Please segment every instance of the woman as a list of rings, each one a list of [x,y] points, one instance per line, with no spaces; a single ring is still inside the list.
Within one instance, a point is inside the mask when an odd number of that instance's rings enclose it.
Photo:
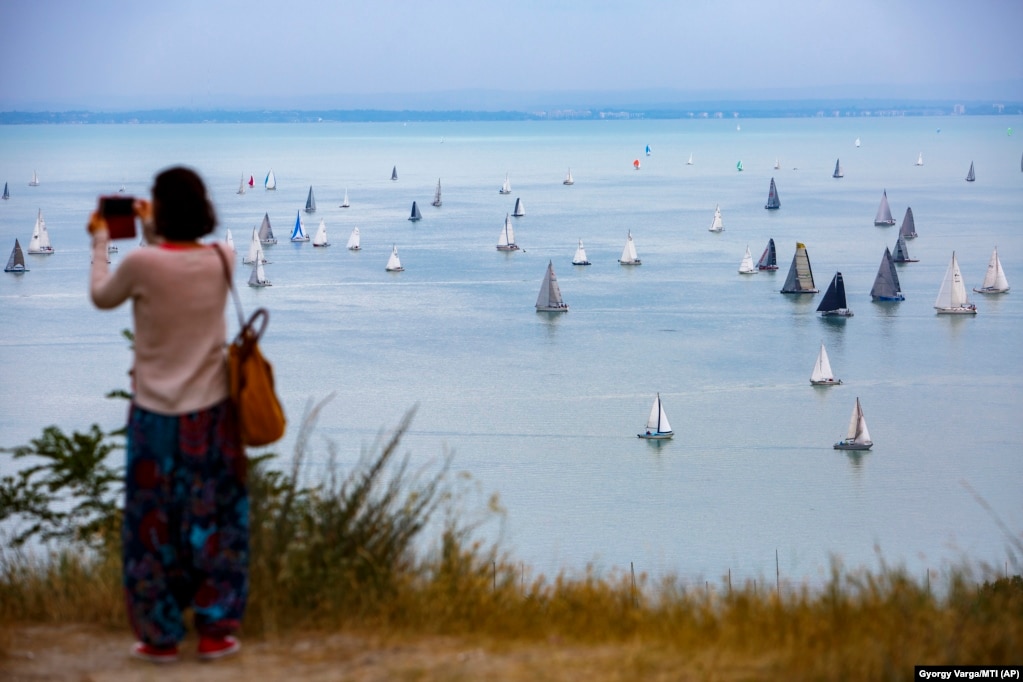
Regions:
[[[205,660],[237,653],[240,643],[234,638],[244,611],[248,587],[248,504],[245,482],[245,458],[229,393],[225,356],[226,328],[224,312],[234,258],[224,243],[204,245],[198,240],[213,231],[217,220],[202,180],[194,171],[176,166],[156,175],[151,201],[136,200],[134,213],[142,220],[147,247],[131,250],[112,274],[107,265],[108,225],[99,211],[92,214],[88,228],[92,236],[91,299],[98,308],[111,309],[131,299],[134,323],[133,397],[127,427],[126,494],[122,534],[123,580],[130,623],[138,639],[132,655],[153,662],[175,661],[185,630],[181,611],[191,607],[199,637],[198,656]]]

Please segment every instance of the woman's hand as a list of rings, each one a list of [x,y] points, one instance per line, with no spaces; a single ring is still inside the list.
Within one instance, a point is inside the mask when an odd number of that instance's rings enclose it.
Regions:
[[[145,199],[136,199],[134,203],[134,211],[136,216],[140,219],[143,224],[150,223],[152,220],[152,205],[150,201]]]
[[[108,231],[107,222],[98,209],[92,213],[87,224],[87,230],[91,235],[95,236],[97,232],[104,231]]]

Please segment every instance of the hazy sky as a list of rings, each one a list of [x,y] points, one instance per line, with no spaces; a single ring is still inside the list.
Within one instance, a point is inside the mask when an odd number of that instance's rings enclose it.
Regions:
[[[542,0],[322,0],[4,0],[0,31],[0,108],[111,108],[314,105],[337,106],[368,101],[363,95],[481,89],[504,91],[595,91],[664,88],[689,91],[843,87],[880,85],[902,87],[1001,81],[1023,82],[1023,0]]]

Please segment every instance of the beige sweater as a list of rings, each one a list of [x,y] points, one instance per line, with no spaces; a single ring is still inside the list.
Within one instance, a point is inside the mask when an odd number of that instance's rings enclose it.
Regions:
[[[99,231],[93,239],[90,292],[93,303],[100,309],[111,309],[131,298],[135,332],[134,401],[146,410],[167,415],[184,414],[213,406],[228,396],[225,347],[226,339],[225,303],[229,292],[221,261],[213,249],[219,247],[227,258],[228,268],[233,271],[234,255],[224,243],[197,248],[189,248],[160,245],[134,249],[126,255],[115,271],[111,272],[107,261],[107,232]]]

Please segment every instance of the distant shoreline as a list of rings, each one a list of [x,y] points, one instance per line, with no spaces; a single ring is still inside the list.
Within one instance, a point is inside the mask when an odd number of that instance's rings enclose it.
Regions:
[[[1015,116],[1023,114],[1023,102],[1008,103],[935,101],[898,103],[881,100],[795,100],[787,101],[706,101],[651,108],[580,107],[527,111],[343,109],[270,109],[260,110],[171,108],[117,111],[0,111],[0,125],[55,124],[307,123],[324,122],[442,122],[475,121],[652,120],[708,120],[744,118],[826,118],[1000,115]]]

